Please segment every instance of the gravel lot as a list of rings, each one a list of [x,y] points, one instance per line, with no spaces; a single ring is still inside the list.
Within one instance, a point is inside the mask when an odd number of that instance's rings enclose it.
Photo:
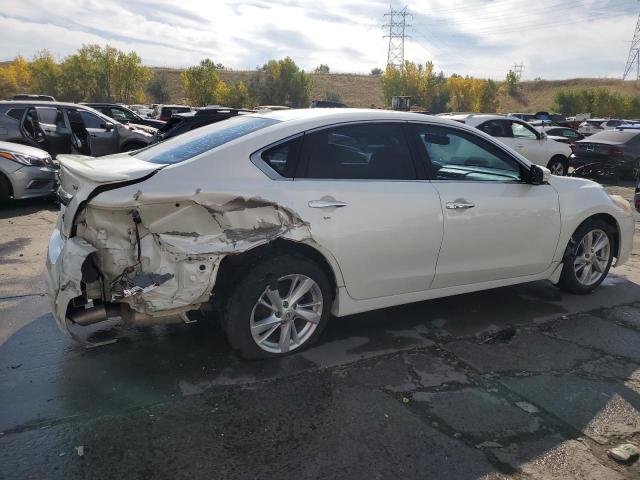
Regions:
[[[616,268],[597,293],[583,297],[565,295],[546,281],[442,299],[332,320],[319,346],[278,361],[242,362],[229,350],[214,322],[140,329],[111,325],[96,327],[95,338],[118,337],[118,343],[88,350],[60,335],[51,317],[42,272],[49,234],[57,215],[57,207],[45,200],[16,203],[0,215],[0,479],[138,478],[142,479],[249,478],[367,478],[501,479],[542,478],[611,479],[640,478],[640,462],[623,466],[606,457],[608,448],[626,442],[640,443],[640,236],[636,236],[634,254],[629,264]],[[630,199],[634,193],[629,186],[609,188]]]

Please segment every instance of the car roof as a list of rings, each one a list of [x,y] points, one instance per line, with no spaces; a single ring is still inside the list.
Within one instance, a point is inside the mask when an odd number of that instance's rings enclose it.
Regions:
[[[79,108],[94,111],[91,107],[85,104],[81,104],[68,102],[48,101],[36,100],[0,100],[0,106],[6,105],[25,106],[23,107],[34,106],[44,106],[49,107],[53,106],[60,107]]]
[[[426,117],[444,123],[442,118],[427,115],[419,113],[373,109],[367,109],[345,108],[338,109],[334,108],[308,108],[304,109],[297,109],[270,111],[259,111],[249,115],[272,118],[281,121],[287,121],[321,119],[325,119],[340,122],[376,120],[387,120],[424,121]]]
[[[470,125],[475,126],[486,121],[491,120],[523,121],[516,117],[510,117],[505,115],[493,114],[472,114],[465,114],[439,115],[438,118],[445,118],[457,121],[466,123]]]

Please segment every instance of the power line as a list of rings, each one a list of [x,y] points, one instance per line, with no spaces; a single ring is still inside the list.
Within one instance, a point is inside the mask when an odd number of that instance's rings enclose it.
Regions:
[[[524,64],[522,61],[520,64],[514,63],[513,67],[513,71],[515,74],[518,80],[521,80],[523,75],[524,69]]]
[[[633,70],[635,70],[635,74],[636,80],[640,80],[640,14],[639,14],[633,38],[631,44],[626,65],[623,76],[623,80],[627,79]]]
[[[390,12],[383,15],[389,18],[389,22],[382,27],[389,29],[389,33],[382,38],[389,38],[388,53],[388,58],[387,65],[395,66],[399,68],[404,65],[404,46],[405,38],[409,38],[406,34],[406,29],[411,26],[406,23],[407,17],[413,18],[407,11],[407,7],[401,10],[395,10],[390,6]]]

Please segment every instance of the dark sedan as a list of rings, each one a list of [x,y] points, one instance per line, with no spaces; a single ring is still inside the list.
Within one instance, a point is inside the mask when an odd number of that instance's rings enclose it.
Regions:
[[[639,182],[636,187],[634,200],[634,204],[637,211],[640,212],[640,182]]]
[[[254,112],[253,110],[249,110],[226,108],[218,108],[208,107],[196,111],[183,113],[177,113],[173,114],[163,127],[156,132],[155,141],[160,141],[182,134],[200,127],[221,121],[235,116]]]
[[[164,121],[156,119],[142,117],[128,108],[121,105],[110,103],[86,103],[84,104],[123,124],[130,124],[142,125],[160,129],[165,123]]]
[[[610,130],[597,133],[586,139],[576,142],[574,150],[569,160],[569,165],[575,168],[574,175],[588,177],[623,177],[629,179],[638,179],[640,170],[640,130]]]

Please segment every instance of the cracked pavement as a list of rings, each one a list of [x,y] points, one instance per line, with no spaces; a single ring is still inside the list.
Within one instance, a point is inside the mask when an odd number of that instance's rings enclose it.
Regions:
[[[640,240],[628,265],[617,268],[596,293],[582,298],[565,294],[545,282],[498,289],[376,311],[332,320],[317,346],[281,360],[242,362],[228,347],[214,322],[203,320],[195,324],[134,329],[110,323],[91,327],[92,338],[119,338],[115,344],[87,350],[59,333],[49,312],[42,273],[47,241],[57,209],[45,201],[30,201],[0,212],[0,479],[201,478],[376,478],[525,479],[530,478],[627,479],[640,477],[640,462],[622,466],[607,457],[606,450],[621,443],[640,443]],[[631,190],[620,187],[617,192],[629,198]]]

